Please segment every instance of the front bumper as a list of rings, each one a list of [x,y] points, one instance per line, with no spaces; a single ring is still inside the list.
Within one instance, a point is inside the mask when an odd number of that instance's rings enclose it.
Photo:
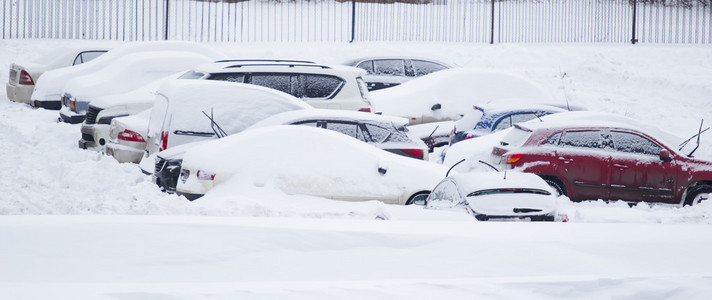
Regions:
[[[156,164],[155,169],[153,175],[154,182],[162,189],[160,190],[170,193],[174,193],[179,179],[182,161],[183,160],[168,160],[158,157],[156,160]]]
[[[82,113],[82,114],[71,111],[68,107],[64,106],[62,106],[60,110],[60,117],[61,121],[72,124],[76,124],[84,122],[85,118],[85,114]]]
[[[90,124],[92,125],[83,124],[80,129],[82,136],[78,143],[79,148],[98,151],[104,152],[108,143],[109,138],[110,126],[103,124]]]
[[[31,96],[33,91],[34,85],[14,85],[8,82],[6,85],[6,92],[8,99],[15,102],[19,102],[29,104],[31,104]]]

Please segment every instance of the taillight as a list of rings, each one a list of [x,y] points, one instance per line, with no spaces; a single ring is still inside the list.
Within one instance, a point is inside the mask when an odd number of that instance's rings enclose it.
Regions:
[[[68,105],[69,107],[72,111],[76,111],[76,101],[74,99],[70,98],[68,101]]]
[[[401,149],[403,152],[409,156],[414,157],[419,159],[423,159],[424,155],[424,151],[421,149]]]
[[[125,130],[124,130],[118,134],[118,139],[121,140],[135,142],[145,142],[144,138],[138,133],[135,132],[127,129]]]
[[[19,80],[19,84],[26,85],[34,85],[33,79],[31,77],[25,70],[22,70],[20,74]]]
[[[201,170],[198,170],[196,174],[197,178],[200,180],[214,180],[215,176],[215,173],[213,173]]]
[[[474,138],[473,137],[473,135],[468,133],[465,137],[465,140],[470,139]]]
[[[512,164],[517,162],[525,155],[523,154],[509,154],[511,155],[503,156],[503,160],[507,163]]]
[[[167,131],[163,131],[161,134],[161,141],[159,151],[163,151],[167,149],[168,133]]]
[[[67,105],[66,98],[63,94],[60,99],[61,105],[65,106]]]
[[[361,108],[357,111],[362,112],[366,112],[371,113],[372,111],[370,107],[365,107],[367,108]]]

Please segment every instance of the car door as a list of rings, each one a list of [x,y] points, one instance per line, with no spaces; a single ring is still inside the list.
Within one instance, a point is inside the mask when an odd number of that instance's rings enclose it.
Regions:
[[[637,133],[613,130],[611,134],[614,144],[615,151],[611,151],[611,166],[610,170],[611,200],[621,200],[635,202],[651,202],[674,203],[674,189],[677,178],[677,164],[673,161],[664,161],[660,159],[660,153],[663,148],[657,143]]]
[[[571,193],[568,197],[572,200],[587,200],[608,199],[609,193],[608,179],[609,173],[610,151],[605,150],[603,136],[601,130],[572,130],[563,132],[557,148],[553,163],[557,165],[560,174],[557,174],[568,182]]]

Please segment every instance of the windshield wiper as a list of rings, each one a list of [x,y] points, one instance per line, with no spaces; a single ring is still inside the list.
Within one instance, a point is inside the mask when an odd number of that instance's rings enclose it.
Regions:
[[[205,111],[202,111],[205,116],[211,121],[211,128],[218,139],[227,136],[228,134],[215,122],[213,114],[213,108],[211,108],[211,112],[209,116]]]
[[[704,121],[702,119],[698,133],[687,141],[682,144],[685,144],[686,145],[689,140],[693,139],[696,135],[697,139],[696,145],[695,147],[688,155],[688,157],[692,157],[692,156],[697,149],[699,148],[700,144],[700,138],[702,133],[708,129],[709,129],[709,127],[703,131],[702,129]]]

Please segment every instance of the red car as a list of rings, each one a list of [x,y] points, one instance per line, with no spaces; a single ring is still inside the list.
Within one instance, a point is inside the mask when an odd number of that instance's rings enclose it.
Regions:
[[[539,175],[562,194],[574,201],[602,199],[607,200],[622,200],[630,202],[649,202],[691,205],[707,198],[712,191],[712,162],[694,158],[689,154],[677,150],[675,146],[682,140],[657,129],[647,127],[637,121],[617,115],[586,112],[574,112],[553,115],[537,120],[517,124],[493,149],[493,158],[510,168]]]

